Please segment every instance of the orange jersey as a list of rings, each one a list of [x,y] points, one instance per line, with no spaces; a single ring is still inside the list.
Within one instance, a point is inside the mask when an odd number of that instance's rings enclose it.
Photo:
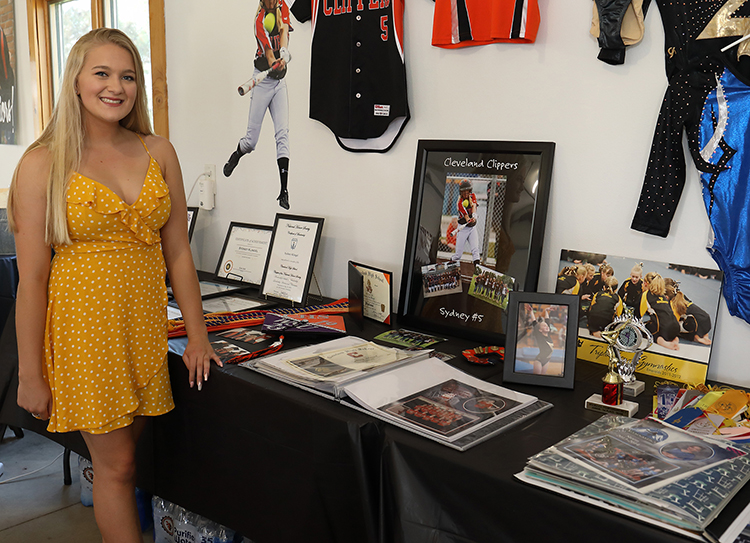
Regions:
[[[445,48],[455,48],[494,43],[534,43],[539,26],[540,16],[537,0],[435,0],[432,45]]]

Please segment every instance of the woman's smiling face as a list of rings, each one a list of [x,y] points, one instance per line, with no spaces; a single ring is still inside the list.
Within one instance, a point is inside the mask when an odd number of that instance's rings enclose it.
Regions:
[[[84,118],[88,120],[95,119],[107,122],[118,122],[127,116],[134,106],[137,93],[136,73],[133,59],[129,51],[117,45],[107,43],[94,48],[87,54],[85,62],[76,82],[76,90],[82,102]]]

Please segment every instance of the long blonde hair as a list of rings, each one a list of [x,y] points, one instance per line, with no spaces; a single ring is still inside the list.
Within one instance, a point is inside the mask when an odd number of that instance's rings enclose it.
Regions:
[[[80,38],[72,47],[66,63],[58,101],[49,123],[39,138],[26,149],[14,171],[8,197],[8,221],[11,231],[17,231],[14,214],[17,186],[17,178],[20,165],[28,154],[39,147],[46,147],[50,157],[50,169],[47,184],[47,200],[45,241],[52,246],[71,244],[67,223],[66,191],[72,175],[80,166],[85,136],[83,121],[82,103],[76,91],[77,79],[83,68],[88,53],[97,46],[108,44],[120,46],[129,52],[134,60],[137,89],[135,104],[130,112],[119,123],[122,127],[144,135],[151,135],[152,131],[148,111],[145,81],[142,63],[138,50],[128,36],[118,29],[100,28],[91,31]]]
[[[653,294],[657,296],[664,296],[666,291],[666,285],[664,280],[661,275],[655,272],[648,272],[644,278],[644,280],[648,287],[648,290]]]

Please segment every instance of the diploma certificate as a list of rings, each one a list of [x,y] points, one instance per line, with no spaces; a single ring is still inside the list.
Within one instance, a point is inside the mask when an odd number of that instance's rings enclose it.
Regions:
[[[362,300],[362,312],[364,317],[387,324],[391,323],[392,278],[392,274],[386,271],[373,268],[360,264],[352,263],[361,274],[363,283]]]
[[[306,299],[324,219],[277,214],[269,254],[268,261],[260,294],[303,304]]]
[[[265,267],[272,231],[269,227],[238,223],[234,222],[230,224],[216,272],[216,277],[257,285],[261,283]]]

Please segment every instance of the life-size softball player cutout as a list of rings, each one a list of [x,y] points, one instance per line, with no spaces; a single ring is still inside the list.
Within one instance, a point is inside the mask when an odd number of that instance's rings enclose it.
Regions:
[[[281,208],[290,209],[287,185],[290,152],[288,132],[289,110],[287,88],[285,78],[288,63],[292,60],[287,48],[291,27],[289,23],[289,9],[284,0],[261,0],[254,21],[254,31],[257,44],[253,78],[238,88],[240,96],[250,92],[250,104],[246,134],[239,141],[237,148],[231,155],[223,168],[224,176],[230,177],[242,156],[251,152],[256,148],[266,110],[270,112],[274,126],[277,158],[281,188],[277,199]]]

